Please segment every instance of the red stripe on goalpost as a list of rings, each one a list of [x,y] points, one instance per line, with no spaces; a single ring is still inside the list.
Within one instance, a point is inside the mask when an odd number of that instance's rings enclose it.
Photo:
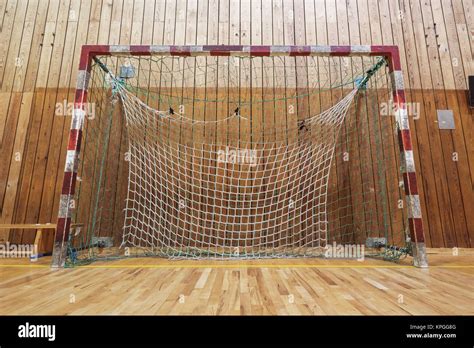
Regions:
[[[371,55],[379,55],[386,56],[389,60],[389,66],[390,72],[397,71],[401,71],[401,62],[400,57],[399,50],[398,46],[397,46],[372,45],[374,46],[371,46]]]
[[[250,46],[250,54],[253,56],[270,56],[271,50],[271,46]]]
[[[203,48],[203,52],[208,52],[212,56],[230,56],[231,52],[242,52],[243,50],[243,46],[239,45],[224,46],[222,45],[204,45]]]
[[[71,190],[75,192],[75,188],[77,177],[77,173],[75,172],[71,172],[65,171],[63,180],[63,184],[61,192],[62,195],[70,194]]]
[[[406,193],[407,191],[409,195],[415,195],[419,194],[418,191],[416,176],[415,172],[405,172],[407,173],[403,173],[404,185],[405,188],[407,188]]]
[[[396,106],[401,109],[405,109],[406,101],[406,97],[405,92],[406,91],[399,89],[393,92],[393,101]]]
[[[349,56],[351,53],[351,46],[331,46],[331,56]]]
[[[80,109],[84,110],[84,101],[86,101],[88,92],[85,90],[80,89],[76,89],[75,94],[74,105],[74,109]]]
[[[82,135],[82,130],[78,129],[71,129],[70,132],[68,142],[67,150],[73,150],[77,151],[81,147]]]
[[[410,234],[412,238],[412,240],[416,243],[424,243],[425,241],[424,231],[422,219],[420,218],[408,218]]]
[[[58,217],[55,238],[55,249],[59,246],[60,250],[56,250],[54,251],[57,252],[61,252],[62,254],[62,249],[66,247],[64,239],[66,236],[65,231],[69,231],[71,223],[71,218]],[[64,233],[59,233],[59,232],[63,232]]]
[[[135,56],[138,55],[145,55],[143,56],[151,55],[150,49],[150,45],[131,45],[130,48],[130,54]]]
[[[96,56],[97,55],[110,55],[110,46],[108,45],[83,45],[82,47],[80,61],[79,66],[79,70],[83,70],[90,71],[92,57]]]
[[[401,152],[414,150],[413,149],[410,131],[409,129],[405,129],[403,130],[398,130],[399,140],[400,146],[400,150]]]
[[[170,54],[173,56],[191,56],[191,50],[189,46],[170,46]]]

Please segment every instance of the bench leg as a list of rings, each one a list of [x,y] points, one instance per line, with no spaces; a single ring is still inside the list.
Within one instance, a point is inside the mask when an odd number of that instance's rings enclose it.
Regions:
[[[39,229],[37,230],[34,244],[37,255],[35,255],[36,258],[47,255],[51,253],[53,248],[53,241],[51,237],[52,236],[54,236],[54,229],[49,228],[47,229]]]

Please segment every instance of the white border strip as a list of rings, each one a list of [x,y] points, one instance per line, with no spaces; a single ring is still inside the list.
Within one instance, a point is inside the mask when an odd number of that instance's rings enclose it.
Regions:
[[[58,218],[62,218],[66,219],[71,217],[72,213],[72,209],[69,209],[69,204],[73,197],[67,194],[61,194],[60,198],[59,207]]]
[[[83,109],[75,108],[72,113],[71,130],[82,130],[86,113]]]
[[[408,218],[421,218],[421,207],[419,195],[408,195],[406,198],[408,206]]]
[[[129,55],[130,53],[130,46],[128,45],[113,45],[109,46],[109,51],[112,56]]]
[[[405,89],[404,84],[403,72],[399,70],[392,72],[392,80],[394,91],[404,90]]]
[[[90,79],[90,73],[86,70],[79,70],[77,74],[76,89],[78,90],[82,90],[86,91],[88,88],[89,83]]]
[[[407,150],[409,151],[403,151],[402,154],[403,158],[402,159],[402,167],[403,173],[406,173],[415,172],[415,165],[414,158],[414,154],[412,150]]]

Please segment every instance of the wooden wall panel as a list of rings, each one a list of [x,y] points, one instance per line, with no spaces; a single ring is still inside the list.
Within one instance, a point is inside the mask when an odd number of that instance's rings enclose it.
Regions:
[[[422,205],[429,247],[472,247],[474,242],[474,215],[469,213],[474,203],[473,184],[474,169],[473,110],[468,108],[465,90],[467,76],[474,74],[474,6],[471,0],[261,0],[253,1],[227,0],[223,1],[187,0],[78,0],[7,0],[0,3],[0,222],[55,222],[70,116],[58,116],[53,113],[57,104],[72,101],[80,48],[84,43],[137,44],[191,44],[195,43],[222,44],[236,43],[279,44],[305,43],[310,44],[397,44],[400,49],[410,102],[420,103],[419,119],[410,119],[421,188]],[[438,130],[436,109],[453,109],[455,116],[456,130]],[[251,130],[275,123],[288,122],[267,109],[264,116],[256,111]],[[331,98],[316,102],[310,107],[323,108],[338,98],[334,93]],[[13,241],[29,241],[32,237],[19,231],[9,237]],[[124,182],[117,182],[115,204],[124,197]],[[122,156],[126,145],[121,141],[114,156]],[[20,153],[20,161],[15,161],[14,153]],[[453,153],[457,153],[458,161],[452,161]],[[121,134],[119,123],[116,130]]]

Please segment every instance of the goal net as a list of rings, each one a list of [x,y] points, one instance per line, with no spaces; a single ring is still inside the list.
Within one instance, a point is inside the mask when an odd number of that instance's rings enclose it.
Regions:
[[[248,259],[302,257],[326,257],[330,258],[376,256],[395,261],[409,252],[407,213],[397,135],[397,120],[392,109],[392,84],[385,59],[377,56],[338,57],[320,56],[297,57],[281,56],[260,57],[247,54],[239,56],[149,56],[125,53],[119,56],[96,56],[92,62],[75,193],[71,212],[72,224],[67,243],[67,264],[79,264],[100,259],[141,256],[158,256],[170,258]]]

